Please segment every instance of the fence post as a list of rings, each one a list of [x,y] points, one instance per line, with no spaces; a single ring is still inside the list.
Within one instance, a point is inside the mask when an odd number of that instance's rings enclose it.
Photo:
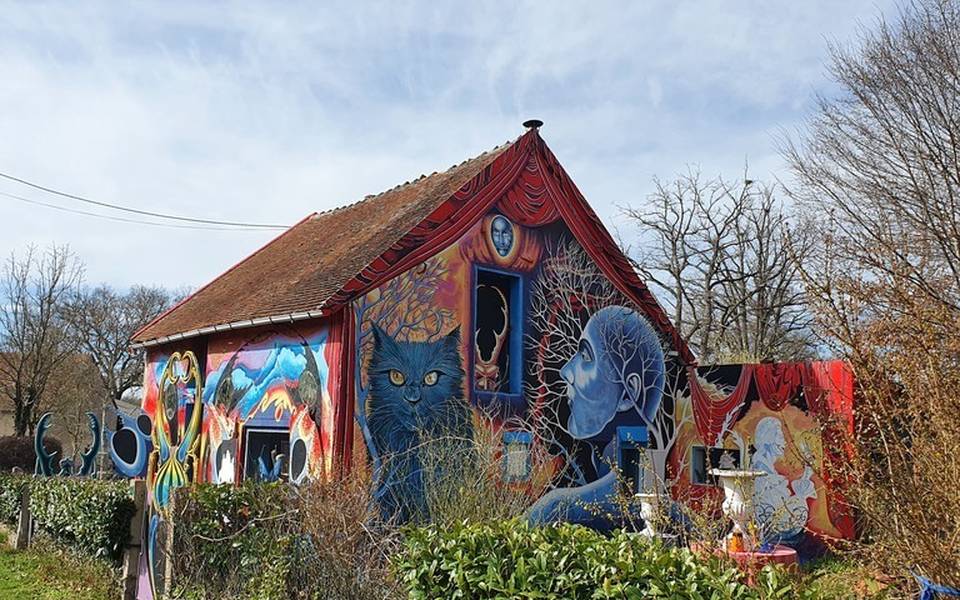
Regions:
[[[170,490],[170,496],[167,511],[168,516],[163,522],[164,528],[162,532],[164,537],[162,541],[163,547],[162,557],[163,563],[163,585],[162,590],[164,599],[168,599],[172,598],[172,592],[174,576],[174,518],[176,511],[178,496],[178,491],[183,488],[175,488]]]
[[[28,483],[22,486],[20,497],[20,506],[15,545],[15,550],[23,550],[29,547],[30,542],[32,521],[30,511],[30,493],[31,487]]]
[[[146,484],[145,480],[134,480],[130,482],[136,509],[129,523],[129,537],[124,549],[122,573],[122,600],[136,600],[139,582],[139,563],[142,546],[142,536],[145,516]]]

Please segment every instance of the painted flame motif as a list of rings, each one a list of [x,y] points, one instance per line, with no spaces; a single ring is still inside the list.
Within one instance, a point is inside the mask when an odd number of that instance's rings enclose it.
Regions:
[[[475,371],[475,385],[478,390],[489,391],[496,391],[500,376],[500,368],[498,364],[500,355],[503,350],[504,343],[507,337],[509,319],[507,299],[498,287],[487,285],[481,285],[480,288],[486,287],[495,291],[501,302],[500,306],[504,321],[503,328],[499,331],[494,330],[494,346],[489,355],[485,358],[479,344],[480,328],[475,331],[474,342],[476,354]]]

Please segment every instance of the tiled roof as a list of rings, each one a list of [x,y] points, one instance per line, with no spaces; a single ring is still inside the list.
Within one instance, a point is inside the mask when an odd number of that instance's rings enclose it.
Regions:
[[[453,167],[444,172],[425,176],[347,206],[309,216],[196,292],[138,332],[132,341],[139,344],[198,333],[218,326],[245,325],[272,317],[280,318],[317,312],[331,296],[508,148],[509,143]]]

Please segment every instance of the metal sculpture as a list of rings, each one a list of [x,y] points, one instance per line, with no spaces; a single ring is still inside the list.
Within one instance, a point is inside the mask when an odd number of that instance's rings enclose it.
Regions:
[[[86,451],[80,454],[81,462],[79,470],[74,473],[75,464],[71,458],[64,458],[59,461],[59,471],[54,473],[53,461],[56,453],[51,454],[46,451],[43,443],[46,433],[52,425],[53,414],[49,412],[43,414],[38,422],[35,433],[34,446],[36,457],[35,474],[43,476],[69,476],[73,475],[86,476],[96,474],[96,457],[100,449],[100,423],[95,414],[87,411],[88,422],[91,433],[91,442]]]

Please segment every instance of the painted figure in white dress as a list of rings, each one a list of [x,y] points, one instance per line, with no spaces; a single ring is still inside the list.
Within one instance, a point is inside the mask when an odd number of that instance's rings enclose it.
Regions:
[[[758,523],[763,541],[784,541],[798,536],[803,530],[809,516],[809,507],[808,500],[817,498],[816,488],[811,479],[814,470],[808,464],[799,478],[791,482],[776,471],[775,464],[784,454],[786,443],[781,422],[777,418],[768,416],[761,419],[756,426],[754,437],[755,452],[751,460],[751,468],[767,474],[757,479],[754,494],[754,501]]]

